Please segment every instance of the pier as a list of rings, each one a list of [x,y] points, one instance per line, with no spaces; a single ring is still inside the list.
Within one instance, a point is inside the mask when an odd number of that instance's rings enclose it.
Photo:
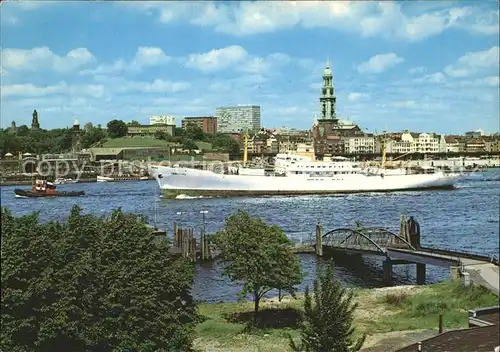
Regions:
[[[316,224],[316,238],[314,246],[316,254],[321,256],[325,253],[334,257],[340,254],[369,255],[381,257],[383,261],[383,279],[388,285],[392,284],[392,273],[394,265],[416,265],[417,284],[424,284],[426,277],[426,265],[449,267],[452,279],[461,279],[466,286],[473,284],[485,287],[498,295],[499,291],[499,281],[500,275],[498,258],[491,257],[484,255],[459,251],[420,246],[420,227],[417,221],[411,217],[407,220],[401,215],[399,234],[386,229],[375,227],[364,227],[358,222],[355,229],[347,228],[338,228],[323,233],[323,228],[321,224]]]
[[[412,217],[408,219],[401,215],[398,233],[379,227],[366,227],[357,221],[355,228],[342,227],[324,232],[322,224],[318,222],[313,236],[294,244],[292,249],[296,254],[309,253],[319,256],[325,256],[366,255],[378,257],[383,260],[383,280],[388,285],[392,285],[393,273],[393,265],[416,265],[416,280],[419,285],[425,284],[426,278],[426,266],[429,265],[449,268],[451,279],[460,279],[466,287],[473,284],[482,286],[499,295],[500,291],[499,283],[500,279],[499,259],[475,253],[428,247],[421,246],[420,224]],[[196,236],[193,228],[183,228],[174,223],[172,241],[169,252],[187,258],[193,262],[211,260],[216,258],[219,254],[210,236],[201,228],[199,236]],[[169,234],[164,230],[154,229],[154,233],[160,238],[167,238]]]

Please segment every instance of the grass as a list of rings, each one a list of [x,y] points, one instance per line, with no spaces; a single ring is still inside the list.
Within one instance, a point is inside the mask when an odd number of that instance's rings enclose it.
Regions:
[[[380,336],[390,336],[392,340],[401,340],[408,345],[408,336],[402,332],[412,331],[429,333],[433,334],[437,331],[439,314],[444,314],[445,329],[462,328],[467,326],[468,315],[467,311],[474,308],[497,305],[498,297],[480,287],[462,287],[459,282],[447,281],[433,285],[413,287],[372,290],[355,290],[355,299],[358,304],[355,320],[356,333],[366,333],[368,337],[364,345],[371,346],[383,340]],[[289,351],[287,333],[297,339],[299,335],[298,327],[300,323],[303,298],[293,299],[286,296],[282,301],[268,300],[262,302],[256,328],[250,328],[253,317],[253,302],[208,304],[204,303],[199,305],[200,312],[204,319],[197,327],[197,338],[194,346],[200,351],[271,351],[275,352]]]
[[[481,307],[498,305],[498,298],[493,294],[481,287],[473,286],[468,288],[464,287],[458,281],[446,281],[423,289],[420,293],[411,295],[406,292],[392,293],[388,293],[381,299],[381,303],[385,305],[390,313],[384,316],[376,322],[376,328],[378,332],[382,332],[404,330],[411,330],[433,328],[437,327],[439,314],[443,314],[445,329],[466,327],[468,320],[468,310]]]
[[[203,150],[209,152],[213,151],[212,150],[212,144],[208,142],[198,141],[195,142],[199,150]]]
[[[102,147],[107,148],[114,148],[135,147],[145,147],[143,148],[152,147],[168,147],[171,143],[161,140],[155,138],[143,137],[138,137],[134,138],[121,138],[109,139],[104,143]]]

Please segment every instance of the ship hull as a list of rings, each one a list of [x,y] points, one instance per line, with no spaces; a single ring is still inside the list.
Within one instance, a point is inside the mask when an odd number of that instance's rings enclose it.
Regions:
[[[150,167],[150,174],[154,176],[158,183],[164,196],[168,198],[174,198],[179,195],[196,196],[220,196],[224,197],[241,196],[306,195],[323,195],[339,193],[384,192],[411,190],[440,189],[453,189],[459,175],[446,175],[441,173],[431,174],[401,175],[378,175],[370,176],[362,174],[342,175],[331,177],[310,177],[305,175],[277,176],[262,176],[228,175],[217,174],[210,171],[159,166]]]
[[[149,176],[135,177],[134,176],[128,177],[111,177],[97,175],[97,182],[115,182],[134,181],[144,181],[149,180]]]

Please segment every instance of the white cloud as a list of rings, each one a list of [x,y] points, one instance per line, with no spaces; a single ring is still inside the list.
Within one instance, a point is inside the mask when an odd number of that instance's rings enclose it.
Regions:
[[[498,76],[489,76],[491,77],[486,77],[481,79],[475,80],[475,83],[480,85],[484,85],[488,86],[497,87],[500,85],[500,77]]]
[[[179,82],[167,81],[159,79],[156,79],[152,82],[127,82],[117,87],[116,91],[120,93],[137,91],[135,92],[158,93],[174,93],[184,91],[190,88],[191,84],[188,82]]]
[[[86,48],[79,48],[71,50],[65,56],[60,56],[52,52],[49,48],[44,46],[45,47],[36,47],[32,49],[20,49],[8,48],[2,50],[2,67],[11,71],[18,70],[29,70],[34,71],[44,69],[49,69],[60,72],[67,72],[72,71],[91,62],[95,59],[92,53]]]
[[[407,71],[411,74],[416,74],[425,73],[427,69],[425,68],[427,67],[419,66],[418,67],[414,67],[408,70],[410,71]]]
[[[444,71],[448,76],[455,77],[468,77],[482,70],[493,69],[498,70],[499,60],[499,47],[496,46],[484,51],[469,52],[462,56],[454,63],[445,67]]]
[[[95,68],[82,70],[79,74],[83,75],[117,75],[129,72],[135,73],[140,72],[143,68],[163,65],[171,61],[172,58],[166,55],[162,49],[157,47],[139,47],[135,54],[133,59],[129,62],[128,62],[121,58],[111,63],[105,63],[101,64]]]
[[[77,95],[89,96],[95,98],[99,98],[103,96],[105,90],[103,85],[69,85],[64,81],[54,85],[46,86],[42,87],[31,84],[17,84],[5,85],[2,87],[1,94],[2,98],[13,96],[37,97],[44,96],[61,94],[68,95]]]
[[[194,54],[189,55],[185,66],[191,68],[206,72],[214,71],[226,68],[238,63],[240,63],[248,57],[248,53],[242,46],[236,45],[232,45],[221,49],[214,49],[206,53]]]
[[[421,84],[437,84],[444,83],[446,79],[445,75],[441,72],[437,72],[437,73],[428,74],[418,78],[413,79],[413,82]]]
[[[353,102],[361,100],[367,99],[371,96],[370,95],[366,93],[352,92],[350,93],[349,93],[347,97],[348,101]]]
[[[219,49],[214,49],[208,52],[189,55],[185,63],[185,67],[196,69],[208,73],[230,68],[243,73],[250,74],[258,74],[271,73],[273,68],[289,64],[292,60],[288,55],[280,53],[274,53],[264,57],[253,56],[248,53],[245,48],[239,45],[232,45],[227,47]]]
[[[292,1],[273,2],[261,1],[225,4],[220,2],[189,3],[185,2],[170,3],[140,2],[125,5],[130,8],[158,14],[160,22],[187,21],[194,25],[206,27],[210,26],[219,32],[235,35],[249,35],[269,32],[301,26],[307,28],[327,27],[357,33],[365,37],[373,37],[377,36],[412,41],[417,41],[433,35],[437,35],[450,28],[457,28],[480,34],[498,34],[498,13],[480,6],[470,7],[465,6],[444,8],[443,5],[426,7],[424,12],[415,12],[414,9],[423,8],[417,4],[405,4],[404,8],[398,3],[387,2],[311,1],[298,2]]]
[[[362,74],[367,73],[381,73],[403,62],[405,60],[394,53],[388,53],[386,54],[379,54],[372,57],[366,62],[363,63],[358,66],[358,72]]]

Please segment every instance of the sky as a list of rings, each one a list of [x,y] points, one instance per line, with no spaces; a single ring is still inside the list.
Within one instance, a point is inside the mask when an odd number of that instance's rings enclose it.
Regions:
[[[70,126],[76,118],[82,123],[104,124],[115,118],[148,124],[150,115],[174,115],[179,125],[183,116],[214,116],[216,107],[243,104],[261,105],[261,124],[268,128],[284,126],[309,130],[320,110],[319,99],[323,68],[328,58],[332,67],[339,118],[353,121],[370,132],[411,130],[417,132],[456,133],[479,129],[492,133],[499,131],[499,15],[497,1],[424,2],[300,1],[154,2],[140,1],[120,2],[18,1],[9,0],[1,2],[1,127],[8,127],[13,119],[18,125],[30,123],[33,110],[37,109],[42,129]]]

